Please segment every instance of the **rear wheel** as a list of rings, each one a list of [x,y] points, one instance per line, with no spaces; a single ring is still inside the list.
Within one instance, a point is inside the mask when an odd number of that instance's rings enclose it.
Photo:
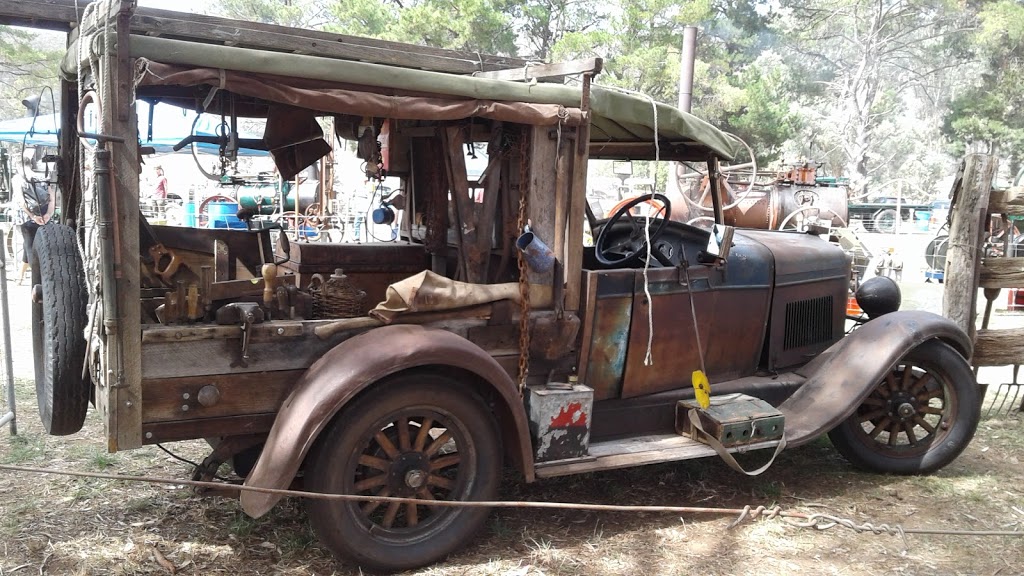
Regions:
[[[980,396],[972,370],[964,358],[947,344],[938,340],[931,340],[916,347],[888,373],[854,414],[829,433],[832,443],[854,465],[877,472],[901,474],[927,473],[940,469],[956,458],[972,439],[980,418]]]
[[[395,376],[371,389],[336,416],[311,453],[305,474],[308,487],[315,492],[418,498],[423,504],[307,500],[310,520],[320,539],[336,554],[369,569],[385,571],[405,570],[434,562],[461,547],[478,532],[489,514],[489,508],[444,507],[430,506],[431,500],[493,500],[499,487],[502,454],[498,431],[492,416],[481,398],[452,378],[430,373],[408,373]]]
[[[87,314],[87,291],[84,280],[84,272],[73,229],[60,224],[51,223],[38,228],[33,244],[32,267],[33,301],[32,306],[32,322],[37,400],[42,423],[49,434],[56,435],[74,434],[82,428],[87,411],[90,393],[89,380],[83,375],[86,347],[84,333]]]

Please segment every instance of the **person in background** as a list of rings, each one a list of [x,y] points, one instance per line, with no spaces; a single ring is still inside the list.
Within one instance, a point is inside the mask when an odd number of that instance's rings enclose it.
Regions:
[[[154,169],[156,180],[156,184],[148,196],[150,202],[156,216],[163,217],[166,205],[168,194],[168,184],[162,166],[156,165]]]
[[[21,193],[18,198],[20,227],[23,239],[22,265],[19,274],[18,285],[23,285],[24,277],[29,268],[30,256],[32,254],[34,239],[39,227],[45,225],[52,219],[55,203],[55,196],[48,181],[39,178],[34,169],[32,152],[26,152],[23,156],[22,168],[20,174],[20,189]]]

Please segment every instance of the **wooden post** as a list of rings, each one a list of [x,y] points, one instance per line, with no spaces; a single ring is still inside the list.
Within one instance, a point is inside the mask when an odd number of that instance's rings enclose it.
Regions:
[[[943,315],[954,321],[974,340],[976,329],[975,325],[978,287],[980,278],[982,247],[992,182],[997,166],[997,159],[991,155],[972,154],[966,158],[961,187],[954,186],[953,205],[951,209],[953,214],[947,253],[947,267],[943,300]]]

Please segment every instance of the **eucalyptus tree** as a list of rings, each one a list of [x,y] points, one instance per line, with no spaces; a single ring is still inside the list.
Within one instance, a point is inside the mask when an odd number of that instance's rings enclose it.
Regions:
[[[1000,0],[983,4],[978,13],[977,26],[970,45],[971,53],[979,62],[978,72],[969,76],[969,81],[952,102],[942,130],[953,142],[958,152],[970,147],[978,148],[1007,157],[1011,174],[1016,174],[1024,161],[1024,3],[1012,0]]]
[[[881,156],[883,126],[897,118],[915,113],[915,101],[935,99],[934,89],[943,72],[963,65],[951,52],[965,31],[964,14],[954,0],[786,0],[781,5],[784,16],[779,24],[796,53],[814,67],[812,71],[825,89],[825,97],[817,107],[822,119],[831,124],[835,134],[835,144],[843,151],[845,175],[851,179],[853,196],[864,196],[876,172],[901,163],[901,158]]]

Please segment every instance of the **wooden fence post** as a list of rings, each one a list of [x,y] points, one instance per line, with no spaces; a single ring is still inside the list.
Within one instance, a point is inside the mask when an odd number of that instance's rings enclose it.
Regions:
[[[974,340],[976,329],[975,324],[978,288],[979,284],[983,241],[993,178],[996,172],[997,160],[993,155],[971,154],[965,159],[961,186],[954,185],[953,205],[951,209],[953,214],[946,259],[947,265],[943,298],[943,315],[954,321]]]

